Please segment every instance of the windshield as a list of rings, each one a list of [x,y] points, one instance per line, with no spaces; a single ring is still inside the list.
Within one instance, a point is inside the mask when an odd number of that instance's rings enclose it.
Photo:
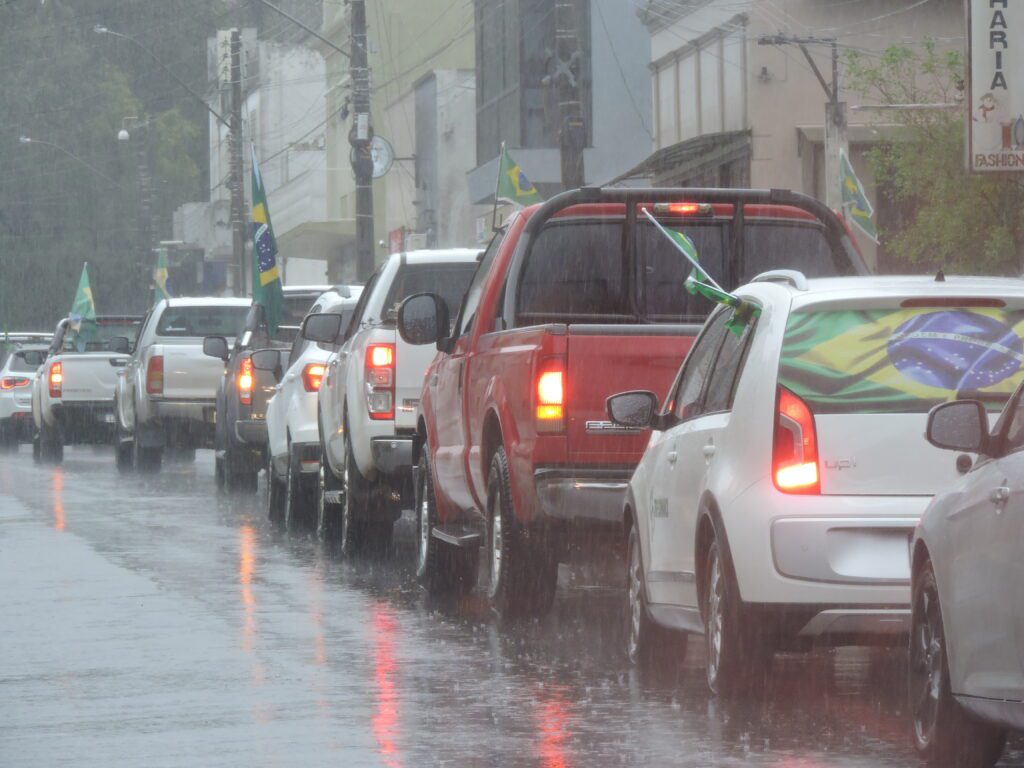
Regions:
[[[159,319],[156,328],[156,335],[166,337],[199,337],[218,335],[233,338],[242,330],[248,306],[187,306],[177,307],[171,306],[166,309]]]
[[[926,413],[936,404],[960,398],[980,398],[996,413],[1024,379],[1024,310],[895,308],[863,310],[802,310],[789,315],[779,370],[779,383],[804,400],[815,413]]]

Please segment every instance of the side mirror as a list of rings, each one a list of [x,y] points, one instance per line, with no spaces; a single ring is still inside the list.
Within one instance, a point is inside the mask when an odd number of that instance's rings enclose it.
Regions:
[[[315,313],[307,316],[303,322],[301,332],[302,337],[310,341],[326,344],[334,344],[338,337],[341,330],[342,315],[334,313]]]
[[[988,446],[989,437],[987,413],[983,404],[976,400],[960,400],[941,404],[933,407],[928,416],[926,437],[931,444],[940,448],[972,453],[984,453]]]
[[[115,353],[126,354],[130,353],[131,342],[126,336],[116,336],[108,339],[107,346],[109,351]]]
[[[226,338],[222,336],[206,336],[203,341],[203,351],[205,355],[220,359],[225,362],[229,359],[230,353]]]
[[[410,344],[417,345],[437,344],[449,335],[450,329],[448,308],[446,302],[439,295],[428,293],[421,293],[409,297],[402,302],[398,314],[398,330],[403,340]]]
[[[277,349],[260,349],[250,354],[254,370],[269,371],[273,373],[276,381],[280,381],[283,377],[283,373],[281,363],[281,350]]]
[[[606,412],[613,423],[621,427],[636,429],[646,429],[654,427],[657,419],[658,400],[655,394],[649,391],[632,391],[613,395],[606,400]]]

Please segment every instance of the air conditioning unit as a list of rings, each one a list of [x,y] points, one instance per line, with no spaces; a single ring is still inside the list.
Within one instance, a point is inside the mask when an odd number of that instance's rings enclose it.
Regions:
[[[425,249],[427,248],[427,233],[407,233],[405,236],[405,250],[409,251]]]

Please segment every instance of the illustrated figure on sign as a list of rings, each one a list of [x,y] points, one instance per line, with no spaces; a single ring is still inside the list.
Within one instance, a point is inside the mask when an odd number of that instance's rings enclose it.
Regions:
[[[977,149],[992,151],[996,151],[1004,147],[1003,135],[1003,125],[1006,121],[1005,111],[993,93],[987,91],[980,99],[977,107],[974,111],[972,117],[973,122],[974,144]]]

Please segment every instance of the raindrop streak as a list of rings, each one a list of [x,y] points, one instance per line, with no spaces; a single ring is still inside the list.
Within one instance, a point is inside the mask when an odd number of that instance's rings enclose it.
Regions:
[[[377,699],[377,709],[372,718],[372,729],[380,753],[389,768],[402,768],[394,738],[396,734],[398,721],[398,696],[395,686],[396,663],[394,653],[395,621],[389,609],[381,604],[373,607],[372,626],[372,633],[374,645],[374,677]]]

